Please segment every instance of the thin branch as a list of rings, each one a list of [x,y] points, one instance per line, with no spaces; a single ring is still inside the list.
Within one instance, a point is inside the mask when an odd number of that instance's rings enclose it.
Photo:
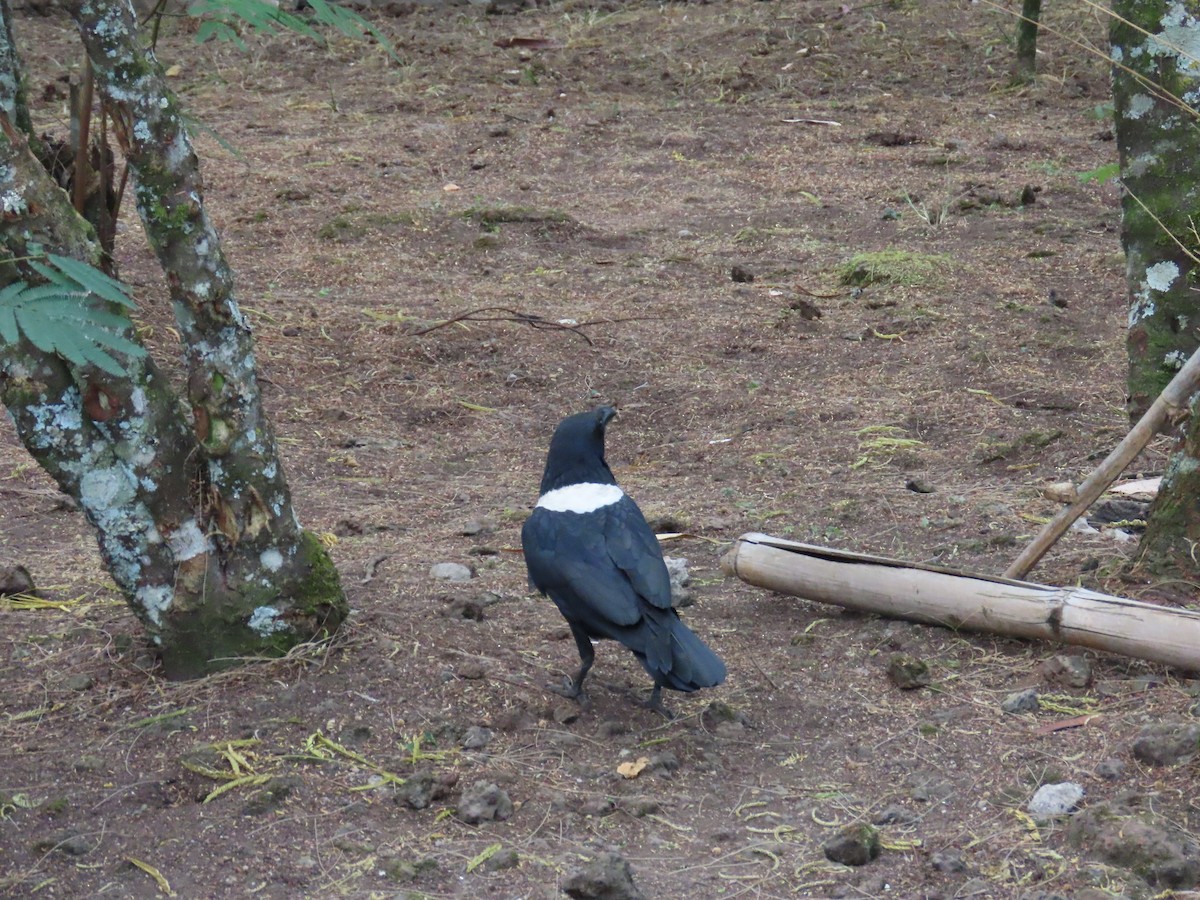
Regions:
[[[640,316],[611,319],[599,319],[576,323],[546,319],[544,317],[501,306],[490,306],[470,310],[457,314],[445,320],[417,331],[407,332],[407,336],[414,337],[424,335],[447,326],[464,322],[511,322],[526,324],[535,329],[567,331],[574,333],[590,346],[595,344],[581,329],[604,324],[613,324],[633,321],[656,320],[661,317]],[[486,313],[503,313],[503,315],[482,315]]]

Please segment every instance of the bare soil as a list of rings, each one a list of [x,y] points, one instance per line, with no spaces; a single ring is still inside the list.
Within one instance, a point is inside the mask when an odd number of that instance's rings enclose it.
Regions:
[[[1123,337],[1126,309],[1116,187],[1077,177],[1116,159],[1105,104],[1104,21],[1077,3],[1050,3],[1041,56],[1035,84],[1011,86],[1012,12],[965,2],[630,3],[565,3],[512,15],[418,8],[378,20],[404,64],[361,42],[247,37],[247,48],[195,43],[183,25],[169,25],[158,53],[197,120],[210,204],[259,337],[259,363],[303,522],[329,537],[355,612],[336,643],[193,683],[162,681],[135,622],[99,565],[91,535],[5,429],[0,447],[2,561],[27,565],[52,608],[0,607],[0,892],[28,897],[217,897],[551,897],[582,860],[616,849],[647,897],[1010,897],[1145,890],[1128,872],[1091,861],[1056,822],[1038,828],[1020,812],[1039,783],[1072,779],[1086,788],[1085,804],[1135,791],[1183,828],[1200,832],[1194,764],[1149,770],[1128,754],[1144,723],[1188,717],[1196,683],[1155,665],[1097,654],[1089,688],[1048,684],[1038,665],[1063,649],[877,619],[752,588],[721,576],[717,560],[737,534],[762,531],[842,548],[999,574],[1055,508],[1040,488],[1084,476],[1123,434]],[[556,421],[602,401],[619,405],[608,454],[618,479],[691,566],[696,601],[684,618],[729,664],[725,686],[667,700],[680,716],[669,724],[638,705],[650,685],[637,663],[618,646],[601,645],[585,711],[545,690],[577,665],[574,644],[550,602],[529,594],[518,541]],[[1070,534],[1033,576],[1138,597],[1152,596],[1112,534]],[[65,18],[18,20],[39,122],[63,132],[62,75],[78,56]],[[162,283],[129,209],[118,255],[155,344],[172,352]],[[876,821],[889,806],[901,811],[876,862],[850,869],[826,861],[821,847],[845,825]],[[454,814],[462,791],[482,780],[502,787],[515,807],[508,820],[467,825]],[[902,693],[885,675],[896,652],[928,661],[933,685]],[[1054,697],[1038,714],[1002,714],[1000,700],[1027,686]],[[842,278],[855,253],[907,253],[856,284]],[[435,583],[428,570],[442,560],[473,566],[469,584]],[[1143,473],[1162,471],[1165,439],[1135,464]],[[493,732],[482,750],[461,747],[472,725]],[[1044,727],[1086,712],[1100,715],[1061,731]],[[1115,781],[1096,774],[1109,758],[1126,764]],[[616,770],[644,756],[651,762],[635,779]],[[548,38],[549,46],[503,46],[513,38]]]

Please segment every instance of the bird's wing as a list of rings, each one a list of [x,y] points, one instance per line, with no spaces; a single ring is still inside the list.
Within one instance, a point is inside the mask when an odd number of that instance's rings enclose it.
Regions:
[[[669,576],[658,541],[635,502],[624,495],[617,503],[605,508],[605,539],[609,556],[618,569],[624,574],[638,595],[651,605],[663,609],[671,608],[671,588]]]
[[[583,515],[550,512],[536,508],[523,527],[522,543],[530,580],[538,590],[552,599],[567,618],[580,622],[597,635],[609,635],[613,626],[634,626],[643,617],[638,594],[630,579],[619,570],[611,558],[606,537],[606,514],[600,511]]]

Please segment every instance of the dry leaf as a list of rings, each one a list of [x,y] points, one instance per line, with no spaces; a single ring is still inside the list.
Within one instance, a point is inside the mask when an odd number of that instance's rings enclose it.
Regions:
[[[443,186],[443,191],[448,192],[456,192],[461,190],[460,186],[454,183],[448,183]]]
[[[648,765],[650,761],[648,757],[639,757],[636,762],[626,762],[618,765],[617,770],[620,775],[627,779],[632,779],[637,777]]]
[[[1099,714],[1085,714],[1071,718],[1048,723],[1038,728],[1034,733],[1038,735],[1044,735],[1063,730],[1084,726],[1094,719],[1099,717]]]
[[[182,66],[175,64],[166,69],[165,74],[168,77],[178,77],[182,72]]]

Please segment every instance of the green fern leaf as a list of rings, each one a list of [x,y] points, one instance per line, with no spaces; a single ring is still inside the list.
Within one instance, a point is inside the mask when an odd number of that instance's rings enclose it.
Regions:
[[[65,287],[74,288],[76,285],[75,281],[67,276],[64,272],[50,267],[36,260],[30,260],[28,265],[44,277],[48,282]]]
[[[18,338],[18,330],[16,321],[14,308],[10,306],[0,306],[0,340],[7,344],[13,344],[17,342]]]
[[[78,348],[85,360],[106,372],[117,377],[126,377],[129,373],[117,360],[102,349],[92,344],[81,342]]]
[[[48,253],[50,262],[85,290],[101,298],[129,309],[135,308],[134,302],[127,296],[125,286],[91,265],[72,258]]]
[[[331,26],[347,37],[361,39],[368,35],[374,38],[395,61],[400,62],[400,58],[392,45],[379,30],[355,11],[330,3],[325,0],[307,0],[313,10],[316,21]]]
[[[46,317],[38,312],[36,306],[19,306],[14,310],[17,323],[27,339],[39,350],[46,353],[56,352],[56,329]]]

